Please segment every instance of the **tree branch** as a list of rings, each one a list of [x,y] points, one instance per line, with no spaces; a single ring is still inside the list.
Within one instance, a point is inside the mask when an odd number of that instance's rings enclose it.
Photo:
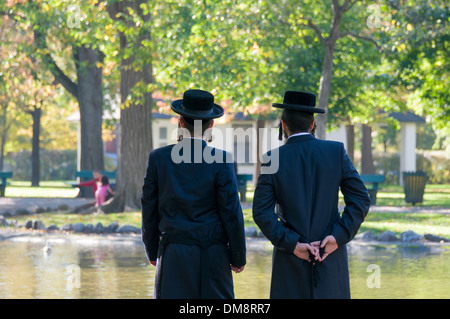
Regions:
[[[8,12],[4,11],[0,11],[0,15],[4,15],[8,16],[11,20],[21,20],[25,19],[24,17],[13,12],[9,11]]]
[[[308,21],[307,22],[307,23],[302,25],[304,25],[310,27],[317,35],[320,41],[325,44],[326,40],[327,39],[323,38],[322,33],[318,27],[318,26],[314,24],[310,18],[301,17],[300,19]],[[283,19],[278,19],[277,21],[282,24],[287,26],[291,27],[292,25]]]
[[[337,0],[333,0],[331,5],[332,9],[332,15],[335,16],[336,16],[336,14],[340,11],[341,7],[340,8],[339,1]]]
[[[360,39],[368,41],[374,43],[376,47],[379,52],[381,52],[382,48],[379,45],[373,38],[356,34],[351,32],[346,32],[342,33],[339,33],[339,38],[347,36],[349,36]]]
[[[324,45],[326,41],[322,35],[322,32],[320,30],[317,25],[314,24],[310,18],[307,18],[303,17],[302,19],[306,20],[309,23],[305,24],[312,29],[316,34],[321,42],[322,42]]]
[[[344,3],[343,8],[343,9],[345,12],[350,10],[357,2],[362,1],[360,0],[356,0],[354,1],[346,1],[346,3]]]
[[[60,83],[68,91],[76,98],[78,98],[77,91],[77,84],[72,81],[58,66],[54,60],[49,53],[45,53],[42,58],[44,64],[48,66],[56,81]],[[45,41],[45,36],[39,31],[39,27],[34,30],[34,42],[38,48],[46,50],[47,48]],[[7,15],[12,21],[19,20],[24,20],[27,18],[11,11],[0,11],[0,15]],[[37,26],[34,23],[33,26]]]
[[[72,81],[59,67],[49,53],[45,53],[42,57],[43,62],[45,63],[55,78],[55,80],[61,84],[64,88],[76,98],[78,98],[77,88],[77,84]],[[44,35],[38,30],[40,29],[35,29],[34,32],[35,43],[38,48],[45,50],[48,50],[46,45]]]
[[[343,5],[340,7],[340,11],[341,9],[343,13],[344,12],[348,10],[348,8],[354,4],[354,2],[352,2],[349,0],[345,0]]]

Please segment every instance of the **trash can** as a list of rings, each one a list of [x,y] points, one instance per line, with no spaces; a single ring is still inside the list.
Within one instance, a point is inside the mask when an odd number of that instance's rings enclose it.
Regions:
[[[408,203],[412,203],[413,207],[417,203],[423,202],[423,198],[427,177],[426,173],[422,171],[417,171],[413,172],[403,172],[403,181],[405,196],[405,201]]]

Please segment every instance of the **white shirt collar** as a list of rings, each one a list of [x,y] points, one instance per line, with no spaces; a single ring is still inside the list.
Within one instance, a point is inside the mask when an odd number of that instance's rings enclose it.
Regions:
[[[289,136],[288,139],[292,137],[300,136],[304,135],[308,135],[311,133],[305,132],[299,132],[301,133],[296,133]]]

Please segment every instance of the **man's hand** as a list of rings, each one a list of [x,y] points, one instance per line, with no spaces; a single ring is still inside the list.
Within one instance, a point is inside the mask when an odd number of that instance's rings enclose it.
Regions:
[[[320,256],[319,255],[319,249],[316,247],[311,246],[310,244],[304,243],[297,243],[295,248],[293,252],[295,256],[296,256],[301,259],[303,259],[310,262],[318,260]],[[314,257],[314,260],[311,260],[310,256],[310,252]]]
[[[333,235],[329,235],[322,240],[322,242],[318,241],[310,243],[312,244],[310,245],[316,248],[317,249],[326,247],[325,248],[325,250],[322,256],[319,256],[319,261],[321,262],[330,254],[335,251],[338,247],[336,240]]]
[[[245,267],[245,265],[240,267],[236,267],[232,265],[230,265],[232,270],[236,273],[239,273],[243,271]]]

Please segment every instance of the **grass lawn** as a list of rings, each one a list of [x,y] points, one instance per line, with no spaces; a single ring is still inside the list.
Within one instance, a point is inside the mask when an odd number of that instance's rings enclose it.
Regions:
[[[417,203],[416,206],[421,207],[435,207],[450,208],[450,184],[444,184],[442,185],[426,185],[424,196],[424,201],[421,203]],[[377,206],[412,206],[411,202],[406,204],[404,191],[402,186],[381,184],[377,194]],[[253,186],[249,186],[247,194],[246,193],[247,201],[253,201],[254,190]],[[344,205],[343,197],[340,194],[340,204]]]
[[[40,187],[31,187],[31,183],[26,181],[11,181],[6,188],[5,197],[40,197],[49,198],[53,197],[60,198],[73,198],[77,196],[78,192],[78,188],[74,188],[70,185],[71,181],[46,181],[40,182]]]
[[[67,214],[60,212],[50,212],[48,213],[42,213],[33,215],[19,216],[13,218],[18,221],[18,225],[23,225],[30,220],[39,220],[47,227],[51,225],[56,225],[61,228],[64,224],[71,224],[82,223],[95,225],[100,222],[105,227],[112,223],[116,222],[120,225],[131,225],[141,228],[141,212],[128,212],[109,214],[88,214],[84,215],[74,214]]]
[[[377,235],[381,234],[383,232],[388,230],[392,231],[398,235],[405,231],[410,230],[422,235],[426,233],[450,238],[450,214],[414,213],[404,213],[372,212],[367,215],[360,229],[360,233],[363,232],[370,231]]]
[[[450,184],[445,184],[443,185],[426,185],[424,196],[424,201],[421,203],[417,203],[416,206],[430,206],[443,207],[450,208]],[[378,192],[377,197],[377,205],[382,206],[407,206],[412,204],[406,203],[404,199],[405,198],[404,191],[402,186],[394,185],[386,185],[382,184]]]
[[[359,231],[360,233],[370,231],[377,235],[378,235],[385,231],[389,230],[399,235],[404,231],[411,230],[422,235],[428,233],[435,235],[442,236],[450,238],[450,214],[413,213],[399,213],[377,212],[370,212],[367,216]],[[244,209],[244,221],[246,226],[255,225],[255,224],[252,218],[252,213],[251,209]]]
[[[11,181],[6,189],[6,197],[47,197],[74,198],[78,193],[78,189],[70,186],[71,181],[45,181],[40,183],[40,187],[31,187],[30,182],[22,181]],[[437,207],[450,208],[450,184],[442,185],[426,185],[423,203],[417,203],[416,206],[433,206]],[[381,184],[380,188],[377,195],[377,206],[408,206],[412,204],[404,202],[405,195],[402,186]],[[253,185],[249,185],[246,196],[249,203],[253,200],[254,190]],[[344,204],[341,195],[340,200],[340,204]]]
[[[388,230],[392,231],[398,235],[407,230],[411,230],[422,235],[427,233],[450,238],[450,214],[414,213],[396,213],[374,212],[368,214],[363,224],[361,225],[360,232],[370,231],[377,235]],[[141,212],[128,212],[112,214],[91,214],[87,215],[67,214],[55,212],[43,213],[36,215],[18,216],[14,218],[19,225],[23,225],[29,220],[39,220],[43,222],[45,226],[56,225],[61,228],[64,224],[70,224],[81,223],[94,225],[100,222],[104,227],[116,221],[120,225],[131,225],[140,228],[141,224]],[[243,209],[245,226],[256,226],[253,220],[251,209]]]
[[[450,238],[450,214],[414,213],[370,212],[361,227],[360,232],[369,231],[379,234],[387,230],[391,230],[398,235],[407,230],[412,230],[419,234],[429,233]],[[121,225],[129,224],[140,228],[141,220],[141,212],[128,212],[113,214],[70,215],[56,212],[14,217],[22,226],[26,221],[40,219],[47,227],[53,224],[61,227],[65,224],[82,222],[86,224],[90,223],[94,225],[99,222],[106,226],[115,221]],[[28,182],[14,182],[6,188],[6,196],[11,197],[63,197],[72,198],[77,195],[77,191],[64,182],[42,182],[41,187],[35,188],[30,186]],[[450,185],[427,185],[423,203],[416,204],[416,206],[425,206],[450,207]],[[377,204],[385,206],[405,206],[402,186],[383,185],[377,196]],[[245,226],[254,226],[251,209],[243,209]],[[247,201],[251,202],[253,198],[253,189],[250,185],[247,195]]]

